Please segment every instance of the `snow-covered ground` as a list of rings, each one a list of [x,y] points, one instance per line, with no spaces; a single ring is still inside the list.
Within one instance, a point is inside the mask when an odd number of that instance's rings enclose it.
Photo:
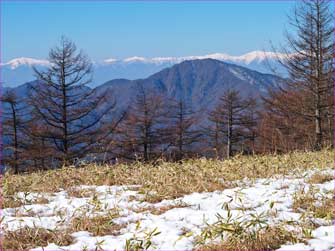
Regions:
[[[315,172],[322,171],[312,170],[293,178],[280,176],[269,179],[258,179],[253,181],[246,179],[236,182],[236,187],[219,191],[203,193],[193,193],[174,200],[165,200],[158,203],[149,203],[144,201],[144,195],[138,193],[138,186],[81,186],[73,189],[88,189],[96,193],[95,197],[80,198],[70,197],[66,191],[51,194],[31,193],[17,193],[17,197],[26,201],[32,201],[40,196],[49,199],[49,204],[37,204],[27,205],[17,208],[7,208],[2,211],[3,216],[2,227],[3,231],[13,231],[25,226],[34,227],[40,227],[48,229],[60,229],[65,228],[72,218],[83,213],[93,216],[104,214],[111,210],[117,210],[118,216],[112,220],[114,224],[122,224],[123,227],[118,235],[100,236],[94,236],[90,233],[85,231],[71,233],[75,240],[72,245],[63,248],[51,243],[43,250],[56,250],[60,249],[71,250],[90,250],[98,247],[105,250],[124,250],[127,240],[145,240],[151,231],[158,234],[151,236],[152,244],[149,249],[162,250],[193,250],[195,243],[195,239],[208,224],[216,223],[218,214],[226,218],[229,211],[234,219],[247,220],[254,215],[265,218],[268,225],[283,224],[288,229],[294,231],[298,229],[299,222],[303,221],[302,214],[293,211],[292,206],[294,194],[303,189],[307,192],[311,185],[305,181]],[[335,250],[333,221],[315,218],[311,219],[318,227],[312,231],[311,236],[305,243],[291,244],[283,244],[280,250]],[[317,194],[322,198],[328,197],[333,198],[334,186],[334,180],[315,185],[319,190]],[[153,213],[153,208],[162,209],[162,214]],[[333,175],[333,170],[329,169],[321,172]],[[36,247],[36,250],[42,250],[42,247]]]

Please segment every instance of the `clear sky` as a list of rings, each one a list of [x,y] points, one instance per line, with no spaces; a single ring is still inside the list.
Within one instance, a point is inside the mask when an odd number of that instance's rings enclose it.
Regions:
[[[69,37],[94,60],[100,60],[108,58],[123,58],[131,56],[142,56],[146,57],[163,56],[177,56],[200,55],[217,52],[238,55],[254,50],[270,49],[270,40],[277,43],[283,40],[283,32],[287,23],[287,15],[293,8],[295,1],[236,1],[206,2],[150,1],[146,2],[116,1],[7,1],[1,0],[1,61],[5,62],[13,58],[22,57],[47,58],[49,48],[57,44],[61,35]]]

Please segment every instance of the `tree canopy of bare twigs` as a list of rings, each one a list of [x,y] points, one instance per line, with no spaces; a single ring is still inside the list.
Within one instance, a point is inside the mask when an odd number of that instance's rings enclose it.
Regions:
[[[78,51],[76,45],[71,41],[66,38],[62,37],[59,45],[50,50],[49,57],[50,66],[47,70],[43,71],[33,68],[39,81],[39,84],[31,86],[30,100],[35,112],[41,119],[44,125],[44,130],[40,131],[36,137],[44,138],[53,144],[56,156],[62,164],[70,164],[76,158],[82,158],[96,145],[99,140],[97,137],[99,129],[99,124],[106,114],[113,108],[115,104],[111,96],[108,97],[104,94],[98,95],[91,89],[87,85],[92,81],[92,65],[89,59],[82,51]],[[101,109],[101,104],[108,99],[108,104]]]
[[[305,0],[298,3],[293,13],[289,18],[289,22],[292,29],[292,32],[286,32],[286,44],[281,48],[285,56],[282,58],[278,58],[279,62],[288,72],[288,77],[284,84],[276,88],[269,91],[269,96],[265,99],[268,119],[269,115],[273,120],[281,117],[285,119],[290,118],[290,122],[286,125],[281,122],[281,128],[277,127],[277,132],[283,136],[283,142],[289,141],[293,134],[297,135],[295,128],[300,130],[304,127],[309,127],[309,137],[305,137],[309,142],[312,135],[311,149],[319,150],[326,145],[332,145],[333,137],[333,123],[334,113],[333,109],[334,79],[334,18],[330,6],[330,1],[326,0],[315,0],[313,1]]]

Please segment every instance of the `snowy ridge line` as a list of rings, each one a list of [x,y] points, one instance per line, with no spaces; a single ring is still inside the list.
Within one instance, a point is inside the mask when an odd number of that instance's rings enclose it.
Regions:
[[[254,61],[259,61],[257,62],[263,61],[267,59],[283,59],[288,55],[281,53],[270,52],[258,51],[254,51],[247,53],[240,56],[234,56],[227,54],[221,53],[217,53],[209,54],[201,56],[195,56],[173,57],[155,57],[151,58],[141,57],[136,56],[123,59],[123,60],[114,59],[114,58],[104,60],[105,63],[126,62],[126,63],[135,62],[142,62],[159,64],[164,63],[179,63],[183,61],[189,60],[204,59],[214,59],[222,61],[229,61],[243,63],[247,65]]]
[[[90,232],[82,231],[71,233],[75,240],[72,245],[60,247],[51,242],[47,247],[37,247],[32,250],[58,250],[62,249],[75,251],[84,249],[93,250],[97,247],[97,243],[102,242],[101,249],[106,250],[125,250],[125,243],[132,238],[143,240],[148,232],[157,229],[160,233],[151,238],[152,244],[149,250],[175,251],[180,250],[193,250],[196,237],[200,235],[207,223],[212,224],[217,221],[216,215],[219,214],[226,218],[229,212],[222,206],[227,202],[233,219],[250,220],[250,214],[262,215],[265,211],[266,222],[270,227],[292,221],[300,224],[302,214],[292,210],[292,205],[295,193],[300,190],[308,192],[314,187],[319,190],[318,194],[324,198],[332,198],[334,193],[334,180],[319,184],[312,185],[305,181],[315,173],[329,175],[333,175],[333,169],[321,170],[311,170],[292,178],[281,176],[275,178],[251,180],[246,179],[236,182],[236,187],[221,191],[194,193],[172,200],[164,200],[158,203],[151,203],[144,201],[144,195],[137,192],[138,186],[79,186],[74,188],[79,190],[90,189],[94,192],[101,208],[97,208],[95,204],[91,203],[92,196],[77,198],[69,196],[68,191],[61,191],[52,195],[41,193],[18,193],[16,198],[30,201],[41,196],[45,196],[49,200],[49,204],[37,204],[27,205],[17,208],[7,208],[3,210],[3,222],[4,230],[11,231],[27,226],[34,226],[49,229],[58,229],[67,225],[76,213],[84,212],[92,216],[102,215],[109,210],[118,209],[119,215],[111,220],[116,224],[125,224],[118,235],[93,236]],[[290,244],[281,245],[280,251],[303,250],[335,250],[333,221],[316,218],[311,218],[319,227],[313,230],[311,238],[304,243]],[[149,209],[159,209],[164,208],[173,206],[160,214],[154,214]],[[32,217],[16,216],[16,214],[23,215],[25,211],[32,212],[38,216]],[[291,231],[299,230],[299,226],[286,224],[286,228]],[[66,212],[64,218],[53,215],[56,211]],[[192,234],[182,235],[185,231]],[[65,221],[59,225],[58,221]],[[275,212],[277,213],[270,217]]]
[[[170,63],[172,64],[181,63],[182,61],[200,59],[214,59],[222,61],[229,61],[239,63],[243,63],[247,65],[255,61],[261,62],[267,59],[284,59],[286,56],[286,54],[273,52],[254,51],[238,56],[233,56],[228,54],[222,53],[215,53],[199,56],[193,56],[171,57],[154,57],[150,58],[137,56],[130,57],[122,59],[110,58],[106,59],[101,62],[95,62],[95,64],[103,64],[126,63],[133,63],[140,62],[144,63],[157,64]],[[50,64],[49,60],[24,57],[15,58],[5,63],[1,63],[0,66],[10,66],[11,69],[15,69],[21,65],[34,66],[49,66]]]

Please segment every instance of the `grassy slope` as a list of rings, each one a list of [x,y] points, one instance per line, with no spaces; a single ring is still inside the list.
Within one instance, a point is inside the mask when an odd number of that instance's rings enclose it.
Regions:
[[[6,175],[3,179],[3,189],[4,207],[11,207],[11,198],[17,191],[42,192],[55,192],[61,189],[69,189],[74,186],[81,185],[141,185],[141,192],[147,195],[147,201],[154,202],[164,199],[170,199],[194,192],[208,192],[234,186],[233,181],[245,178],[267,178],[279,174],[300,173],[293,170],[306,170],[312,168],[324,169],[333,167],[334,155],[333,150],[324,150],[320,152],[298,152],[282,155],[246,156],[237,156],[233,159],[221,161],[219,160],[197,159],[187,160],[180,164],[176,163],[161,162],[160,164],[155,166],[148,164],[136,163],[129,165],[122,164],[114,166],[108,166],[90,165],[83,168],[76,169],[70,167],[57,170],[43,171],[29,174],[15,175]],[[155,194],[148,192],[155,191]]]

